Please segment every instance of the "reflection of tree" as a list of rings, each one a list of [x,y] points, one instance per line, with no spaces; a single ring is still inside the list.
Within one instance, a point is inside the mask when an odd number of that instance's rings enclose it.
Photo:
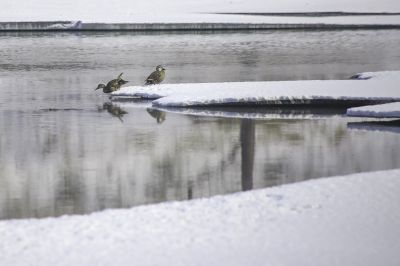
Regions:
[[[247,190],[251,190],[253,187],[253,169],[254,165],[255,143],[255,124],[253,120],[249,119],[244,119],[241,121],[240,134],[241,151],[242,159],[241,175],[242,185],[242,189],[243,191]]]
[[[126,114],[128,113],[117,105],[114,104],[110,102],[105,102],[107,103],[104,103],[101,109],[98,110],[105,110],[113,116],[118,118],[121,122],[123,122],[122,117]]]
[[[241,170],[241,185],[243,191],[253,189],[253,171],[254,167],[255,147],[255,121],[250,119],[241,119],[240,134],[240,143],[232,145],[231,150],[225,155],[227,156],[222,156],[220,164],[217,164],[215,168],[211,168],[207,164],[207,168],[197,174],[197,179],[201,180],[213,178],[219,174],[220,172],[224,172],[235,164],[236,160],[235,159],[240,149],[241,151],[241,161],[242,165]],[[188,197],[191,198],[193,192],[191,187],[189,185],[188,190]]]
[[[151,108],[147,108],[147,112],[154,118],[156,119],[157,123],[163,123],[166,119],[166,113],[162,111],[155,109]]]

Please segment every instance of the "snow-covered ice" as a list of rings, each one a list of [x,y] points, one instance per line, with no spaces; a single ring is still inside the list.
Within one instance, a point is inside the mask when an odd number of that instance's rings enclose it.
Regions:
[[[400,12],[400,3],[396,0],[386,0],[378,1],[368,0],[361,3],[357,0],[342,0],[336,1],[314,0],[304,1],[286,0],[274,2],[259,0],[205,0],[201,1],[189,0],[177,0],[165,1],[159,0],[137,1],[106,1],[84,0],[77,2],[69,0],[15,0],[11,1],[3,1],[0,11],[0,21],[52,21],[69,20],[74,21],[81,20],[85,23],[200,23],[204,22],[213,23],[313,23],[340,24],[400,24],[400,16],[351,16],[329,17],[283,17],[228,15],[214,14],[212,13],[231,12],[257,13],[268,12],[335,12],[339,11],[350,12]]]
[[[400,71],[380,71],[376,72],[369,72],[357,73],[350,78],[355,79],[365,80],[369,79],[388,80],[398,80],[400,75]]]
[[[352,116],[368,117],[389,118],[400,118],[400,102],[393,102],[395,103],[391,103],[376,105],[371,105],[359,107],[349,108],[347,111],[347,115]],[[400,94],[400,88],[398,88],[399,92]]]
[[[59,29],[57,30],[64,29],[80,29],[82,26],[82,22],[80,21],[72,21],[74,22],[66,23],[58,23],[47,26],[47,29]]]
[[[280,104],[307,104],[311,101],[319,100],[360,101],[391,101],[400,100],[400,91],[397,84],[400,80],[400,71],[387,72],[377,73],[376,78],[372,78],[367,80],[313,80],[291,81],[251,82],[200,83],[172,84],[165,84],[149,86],[135,86],[125,87],[116,92],[112,93],[112,97],[124,97],[129,96],[150,99],[158,99],[153,101],[153,105],[167,107],[181,107],[218,105],[269,104],[279,105]]]
[[[377,265],[394,266],[400,265],[400,241],[398,237],[400,233],[400,169],[321,179],[223,196],[182,202],[171,202],[120,210],[109,210],[88,215],[53,218],[0,221],[0,265],[14,266],[19,265],[133,265],[250,265],[336,265],[368,266]]]

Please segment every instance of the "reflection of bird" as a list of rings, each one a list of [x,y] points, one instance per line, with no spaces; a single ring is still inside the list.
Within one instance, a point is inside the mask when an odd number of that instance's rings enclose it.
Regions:
[[[148,78],[147,77],[145,85],[159,84],[160,83],[164,80],[165,76],[165,71],[166,69],[160,65],[159,64],[156,68],[156,71],[152,72]]]
[[[121,86],[129,82],[124,80],[121,77],[123,73],[122,73],[116,78],[118,79],[114,79],[108,82],[107,85],[101,84],[99,84],[97,88],[95,90],[102,88],[104,93],[111,93],[111,92],[119,90]]]
[[[118,106],[113,104],[110,102],[106,102],[105,104],[104,102],[102,109],[105,110],[113,116],[118,118],[121,122],[123,122],[122,118],[125,114],[129,113],[127,112]]]
[[[166,113],[162,111],[156,109],[148,108],[147,107],[147,112],[154,118],[156,119],[157,123],[161,123],[165,121],[166,117]]]

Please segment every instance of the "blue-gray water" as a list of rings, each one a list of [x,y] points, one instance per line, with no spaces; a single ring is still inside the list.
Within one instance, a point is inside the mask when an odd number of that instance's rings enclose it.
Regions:
[[[166,83],[317,79],[344,79],[357,72],[400,69],[400,30],[381,30],[377,31],[288,31],[189,33],[98,33],[94,34],[54,33],[11,33],[0,36],[0,219],[55,216],[66,214],[87,213],[108,208],[118,208],[171,200],[181,200],[222,194],[327,176],[400,167],[400,134],[396,133],[397,124],[391,126],[361,123],[366,119],[346,118],[341,110],[229,110],[250,117],[259,114],[265,118],[259,120],[185,115],[177,113],[163,113],[148,109],[149,103],[110,103],[108,97],[94,90],[99,82],[105,82],[123,72],[130,85],[141,84],[157,64],[164,64],[167,69]]]

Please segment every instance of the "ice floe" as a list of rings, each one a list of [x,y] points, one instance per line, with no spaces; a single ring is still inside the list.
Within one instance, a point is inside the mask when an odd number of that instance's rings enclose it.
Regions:
[[[400,100],[400,91],[397,84],[400,80],[400,72],[396,71],[389,72],[378,72],[373,75],[369,73],[370,79],[366,80],[309,80],[289,81],[243,82],[208,83],[165,84],[150,86],[132,86],[123,88],[119,91],[112,93],[112,98],[137,97],[145,99],[154,99],[153,106],[170,107],[228,106],[241,106],[245,105],[249,106],[260,105],[280,106],[285,105],[319,105],[323,106],[328,104],[337,105],[361,105],[371,103],[380,103],[391,102]]]

